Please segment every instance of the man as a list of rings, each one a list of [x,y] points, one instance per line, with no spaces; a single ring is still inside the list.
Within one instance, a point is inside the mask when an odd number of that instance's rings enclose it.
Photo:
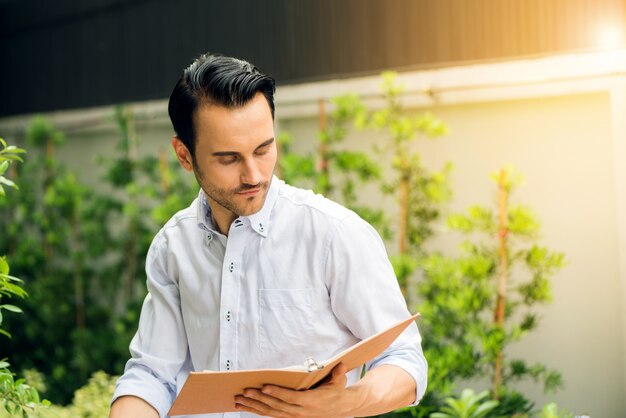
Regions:
[[[116,386],[110,418],[164,417],[190,371],[274,368],[303,364],[307,358],[324,360],[409,316],[381,239],[371,227],[354,213],[312,192],[291,187],[273,176],[277,155],[274,127],[274,81],[247,62],[234,58],[205,54],[186,69],[170,96],[169,113],[176,134],[171,143],[184,170],[193,172],[201,188],[198,198],[186,209],[175,215],[154,238],[146,260],[148,294],[142,309],[139,328],[130,348],[132,356]],[[324,417],[344,417],[380,414],[419,401],[425,390],[427,365],[421,350],[418,328],[413,324],[380,356],[367,365],[369,372],[359,381],[359,370],[348,371],[341,365],[334,369],[329,380],[315,389],[299,392],[268,385],[261,390],[250,389],[234,399],[241,412],[223,416]]]

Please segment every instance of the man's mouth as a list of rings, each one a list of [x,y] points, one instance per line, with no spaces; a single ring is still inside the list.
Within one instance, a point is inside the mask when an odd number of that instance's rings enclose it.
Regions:
[[[238,195],[243,195],[241,196],[249,197],[254,196],[260,192],[261,188],[256,188],[252,189],[249,189],[237,192]]]

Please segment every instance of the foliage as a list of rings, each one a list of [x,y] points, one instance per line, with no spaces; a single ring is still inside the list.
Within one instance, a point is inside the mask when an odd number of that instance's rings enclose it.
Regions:
[[[0,144],[2,147],[0,150],[0,196],[5,196],[5,191],[3,186],[10,187],[17,189],[17,185],[12,181],[4,176],[5,173],[8,169],[11,163],[15,161],[22,162],[21,154],[25,153],[25,151],[12,145],[9,146],[3,138],[0,138]]]
[[[26,417],[36,406],[41,404],[38,391],[26,383],[25,379],[15,379],[15,375],[10,369],[10,363],[5,359],[0,361],[0,393],[3,408],[12,416],[19,416]],[[6,257],[0,257],[0,334],[6,337],[11,337],[8,331],[4,329],[2,310],[9,312],[22,313],[21,309],[15,305],[3,303],[2,299],[15,297],[24,298],[28,295],[21,286],[23,281],[9,274],[10,267]],[[18,189],[17,184],[3,176],[9,167],[10,163],[17,161],[22,162],[21,154],[25,152],[24,150],[8,144],[1,137],[0,140],[0,183],[0,199],[6,199],[6,194],[2,185]],[[47,400],[42,403],[47,405]]]
[[[384,144],[374,147],[378,153],[389,158],[389,164],[394,172],[393,181],[382,183],[382,191],[387,194],[397,194],[399,207],[398,226],[397,231],[398,255],[392,259],[400,285],[411,303],[412,289],[409,280],[419,265],[418,261],[427,254],[423,244],[434,234],[433,225],[441,217],[441,205],[451,197],[451,190],[449,186],[449,177],[452,167],[448,162],[441,170],[432,172],[423,165],[420,154],[414,150],[414,143],[421,138],[431,139],[445,135],[448,131],[444,123],[427,112],[416,116],[407,113],[402,104],[401,98],[406,88],[396,81],[397,73],[385,72],[381,75],[383,80],[381,87],[385,105],[382,109],[366,114],[358,114],[357,126],[372,128],[386,133],[388,137]]]
[[[533,411],[535,404],[519,392],[511,389],[505,389],[500,392],[498,399],[499,403],[496,408],[494,408],[489,416],[500,417],[526,418],[533,415]],[[491,395],[493,398],[493,393]]]
[[[292,147],[294,140],[293,136],[288,131],[282,131],[277,135],[277,140],[279,152],[279,156],[276,168],[276,174],[288,184],[299,185],[302,187],[314,187],[315,181],[317,174],[314,158],[311,154],[300,154],[293,151]]]
[[[463,243],[461,256],[454,258],[435,253],[423,260],[424,279],[419,286],[419,293],[424,302],[420,308],[424,318],[421,325],[422,332],[430,337],[424,340],[425,355],[429,360],[429,393],[436,397],[447,396],[453,393],[456,381],[493,376],[497,359],[502,359],[502,381],[494,388],[493,397],[502,400],[500,407],[517,405],[518,410],[509,412],[523,412],[531,409],[526,399],[508,390],[509,385],[519,380],[527,378],[542,382],[545,391],[555,390],[562,385],[560,374],[540,364],[530,365],[520,359],[508,359],[504,354],[507,346],[521,339],[538,325],[538,316],[531,308],[551,300],[549,279],[564,265],[564,255],[538,245],[539,222],[533,212],[526,205],[507,206],[503,215],[506,222],[503,231],[498,211],[480,206],[472,206],[466,214],[452,215],[449,219],[449,226],[471,236]],[[503,326],[494,320],[499,298],[498,282],[504,272],[507,276]],[[510,193],[518,183],[519,177],[513,171],[507,170],[506,192]],[[506,262],[504,271],[502,261]]]
[[[103,418],[108,416],[110,401],[112,397],[118,376],[111,376],[102,371],[96,371],[89,379],[86,384],[77,390],[74,394],[72,402],[68,405],[64,407],[62,406],[46,404],[33,406],[29,413],[29,417],[34,418]],[[0,410],[0,418],[9,418],[15,416],[9,413]]]
[[[327,116],[324,103],[320,101],[320,122],[319,139],[317,155],[292,153],[293,136],[283,131],[278,138],[280,157],[277,166],[277,174],[288,183],[304,187],[311,187],[314,191],[339,202],[354,211],[379,230],[384,237],[388,237],[390,234],[383,211],[363,206],[359,201],[357,191],[365,184],[381,179],[381,168],[377,162],[364,152],[347,149],[343,146],[356,120],[361,119],[366,109],[358,96],[354,94],[346,94],[331,98],[332,109]]]
[[[564,410],[558,412],[558,406],[554,403],[550,403],[545,405],[543,409],[540,413],[538,418],[571,418],[574,416],[568,412]]]
[[[497,406],[499,402],[494,400],[486,400],[489,396],[489,392],[485,391],[475,394],[473,390],[469,389],[464,389],[461,394],[460,398],[456,399],[452,397],[445,399],[447,406],[442,407],[441,412],[435,412],[429,416],[433,418],[482,418],[486,416]]]
[[[86,384],[75,392],[74,397],[71,404],[65,407],[56,406],[51,406],[47,408],[39,408],[33,418],[103,418],[108,416],[110,403],[118,376],[111,376],[102,371],[97,371],[91,376]]]
[[[10,344],[0,346],[0,357],[8,356],[19,369],[37,369],[45,375],[48,386],[47,397],[57,403],[69,403],[74,390],[82,385],[95,370],[101,369],[111,373],[120,373],[128,357],[128,345],[136,329],[141,302],[145,294],[145,274],[143,266],[148,246],[163,220],[190,203],[197,193],[197,188],[177,174],[173,167],[176,162],[154,156],[139,158],[134,154],[137,141],[132,112],[120,107],[115,116],[120,128],[119,154],[114,159],[99,159],[107,184],[95,190],[82,183],[79,175],[69,171],[56,157],[63,142],[63,135],[44,118],[35,118],[27,131],[27,139],[33,148],[33,155],[16,175],[22,190],[11,202],[0,202],[0,224],[9,241],[0,243],[0,252],[11,256],[13,270],[29,284],[30,297],[24,304],[24,318],[12,318],[7,325],[15,336]],[[177,193],[165,193],[170,188]]]

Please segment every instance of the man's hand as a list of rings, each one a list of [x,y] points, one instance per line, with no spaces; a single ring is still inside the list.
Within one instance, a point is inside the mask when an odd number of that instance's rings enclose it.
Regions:
[[[349,371],[341,364],[334,368],[328,382],[324,383],[316,388],[305,391],[296,391],[266,384],[262,389],[245,389],[243,396],[235,396],[237,410],[250,412],[259,415],[280,418],[297,418],[302,417],[317,418],[345,417],[350,416],[348,411],[353,403],[357,401],[354,397],[354,393],[345,388],[347,380],[345,374]]]

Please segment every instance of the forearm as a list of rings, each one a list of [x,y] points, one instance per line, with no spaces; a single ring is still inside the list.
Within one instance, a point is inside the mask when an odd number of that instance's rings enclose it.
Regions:
[[[134,396],[122,396],[116,400],[112,405],[109,418],[159,418],[158,412],[148,403],[142,399]]]
[[[353,385],[347,388],[348,401],[351,405],[350,416],[368,416],[382,414],[401,407],[409,405],[415,402],[416,390],[416,383],[412,376],[407,372],[401,368],[393,365],[382,365],[371,370],[359,381]]]

